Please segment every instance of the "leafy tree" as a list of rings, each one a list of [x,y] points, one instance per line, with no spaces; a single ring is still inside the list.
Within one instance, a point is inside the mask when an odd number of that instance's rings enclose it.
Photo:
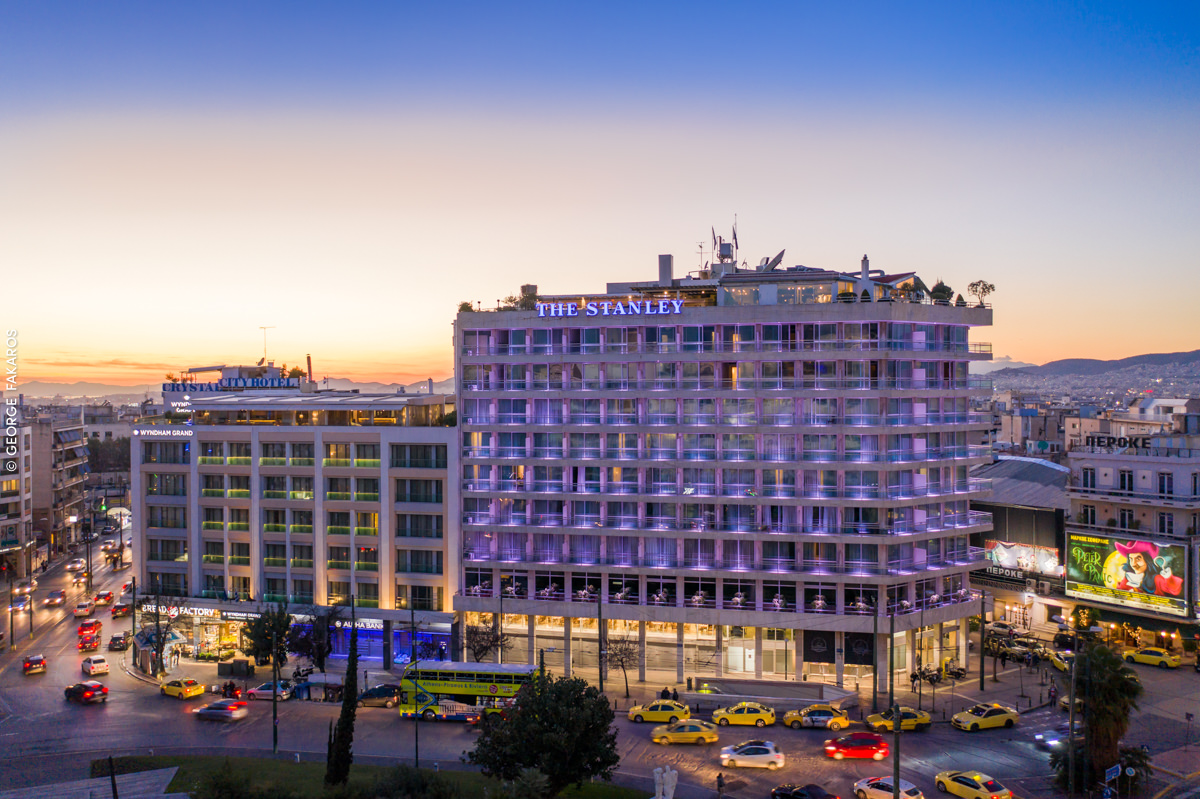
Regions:
[[[358,692],[357,676],[358,670],[357,628],[352,615],[347,672],[343,688],[343,699],[341,711],[335,727],[331,722],[327,753],[327,769],[324,780],[325,786],[343,785],[347,783],[353,759],[352,747],[356,715]]]
[[[547,783],[546,797],[554,797],[571,784],[579,785],[594,777],[610,780],[620,760],[617,750],[613,710],[606,697],[582,679],[535,674],[532,680],[521,688],[507,717],[484,728],[474,748],[467,755],[468,762],[480,766],[484,774],[510,781],[519,780],[523,769],[533,768],[545,775]]]
[[[292,622],[292,618],[285,603],[280,603],[273,609],[267,609],[257,618],[252,619],[243,626],[242,634],[247,643],[247,653],[255,659],[256,665],[264,665],[270,661],[279,669],[287,664],[288,638]]]
[[[956,307],[966,307],[967,303],[961,294],[958,294],[955,303]]]
[[[511,637],[498,628],[486,625],[467,625],[464,634],[464,645],[476,662],[480,662],[494,652],[498,650],[508,650],[511,646]]]
[[[939,279],[929,293],[931,298],[936,301],[950,301],[954,295],[953,289],[949,286]]]
[[[290,628],[287,640],[287,650],[295,654],[309,659],[320,672],[325,673],[327,660],[333,649],[334,632],[345,617],[344,606],[339,605],[327,606],[312,605],[302,609],[300,615],[309,617],[310,625],[296,624]]]
[[[180,380],[173,372],[165,373],[164,378],[169,382],[179,384]]]
[[[441,425],[447,427],[453,427],[457,426],[457,414],[456,410],[452,410],[444,415],[441,420]]]
[[[147,595],[143,601],[142,609],[138,615],[142,632],[148,632],[150,646],[154,655],[152,669],[152,675],[156,677],[166,673],[163,665],[166,645],[170,636],[171,631],[181,626],[177,617],[170,616],[169,609],[173,598],[156,595]]]
[[[96,473],[107,472],[128,472],[130,468],[131,447],[129,437],[124,437],[106,440],[93,437],[86,440],[88,451],[88,465],[92,472]]]
[[[1087,759],[1091,772],[1088,784],[1101,778],[1106,769],[1117,764],[1120,758],[1120,740],[1128,733],[1130,716],[1138,707],[1138,699],[1143,693],[1143,688],[1137,676],[1116,653],[1103,644],[1093,644],[1077,655],[1076,694],[1084,697],[1084,728]]]
[[[969,284],[968,289],[968,293],[978,299],[980,306],[984,306],[985,298],[995,291],[995,285],[983,280],[978,280]]]
[[[638,664],[641,652],[641,648],[637,640],[627,638],[616,638],[608,641],[606,651],[607,664],[621,669],[625,683],[625,698],[630,697],[627,669],[634,667]]]
[[[471,302],[467,301],[463,301],[459,303],[458,310],[460,312],[472,312],[474,308]]]
[[[536,293],[524,291],[526,287],[522,287],[521,293],[517,295],[510,295],[504,298],[501,302],[502,309],[507,310],[535,310],[539,299]]]

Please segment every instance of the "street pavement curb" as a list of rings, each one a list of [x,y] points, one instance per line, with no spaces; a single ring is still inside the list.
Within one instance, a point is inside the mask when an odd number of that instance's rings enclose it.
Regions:
[[[157,680],[150,678],[145,675],[130,669],[126,662],[126,654],[122,653],[120,660],[121,668],[130,676],[146,684],[158,687],[162,684]]]

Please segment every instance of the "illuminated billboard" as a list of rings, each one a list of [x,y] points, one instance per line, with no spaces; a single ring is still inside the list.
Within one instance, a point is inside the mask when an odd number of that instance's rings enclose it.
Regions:
[[[1017,571],[1030,574],[1060,576],[1062,572],[1057,548],[1021,543],[1003,542],[985,538],[984,544],[987,555],[993,567],[1005,571]]]
[[[1130,538],[1067,532],[1067,566],[1065,580],[1066,595],[1070,597],[1179,616],[1187,616],[1187,602],[1184,593],[1184,577],[1186,573],[1186,549],[1182,545],[1143,538]]]

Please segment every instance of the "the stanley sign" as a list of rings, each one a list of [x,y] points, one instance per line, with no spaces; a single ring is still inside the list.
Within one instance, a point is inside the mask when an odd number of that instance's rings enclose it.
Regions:
[[[558,317],[638,315],[648,316],[653,315],[681,314],[684,306],[684,300],[665,300],[590,301],[582,303],[574,302],[538,302],[535,307],[539,317]]]

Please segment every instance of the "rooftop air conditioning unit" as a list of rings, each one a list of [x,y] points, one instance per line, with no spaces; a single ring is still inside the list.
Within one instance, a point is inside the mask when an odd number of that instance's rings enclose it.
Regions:
[[[1037,582],[1035,579],[1027,578],[1025,581],[1026,586],[1026,590],[1030,592],[1037,592]]]
[[[1038,583],[1039,593],[1046,595],[1050,595],[1051,591],[1050,583],[1043,581]]]

